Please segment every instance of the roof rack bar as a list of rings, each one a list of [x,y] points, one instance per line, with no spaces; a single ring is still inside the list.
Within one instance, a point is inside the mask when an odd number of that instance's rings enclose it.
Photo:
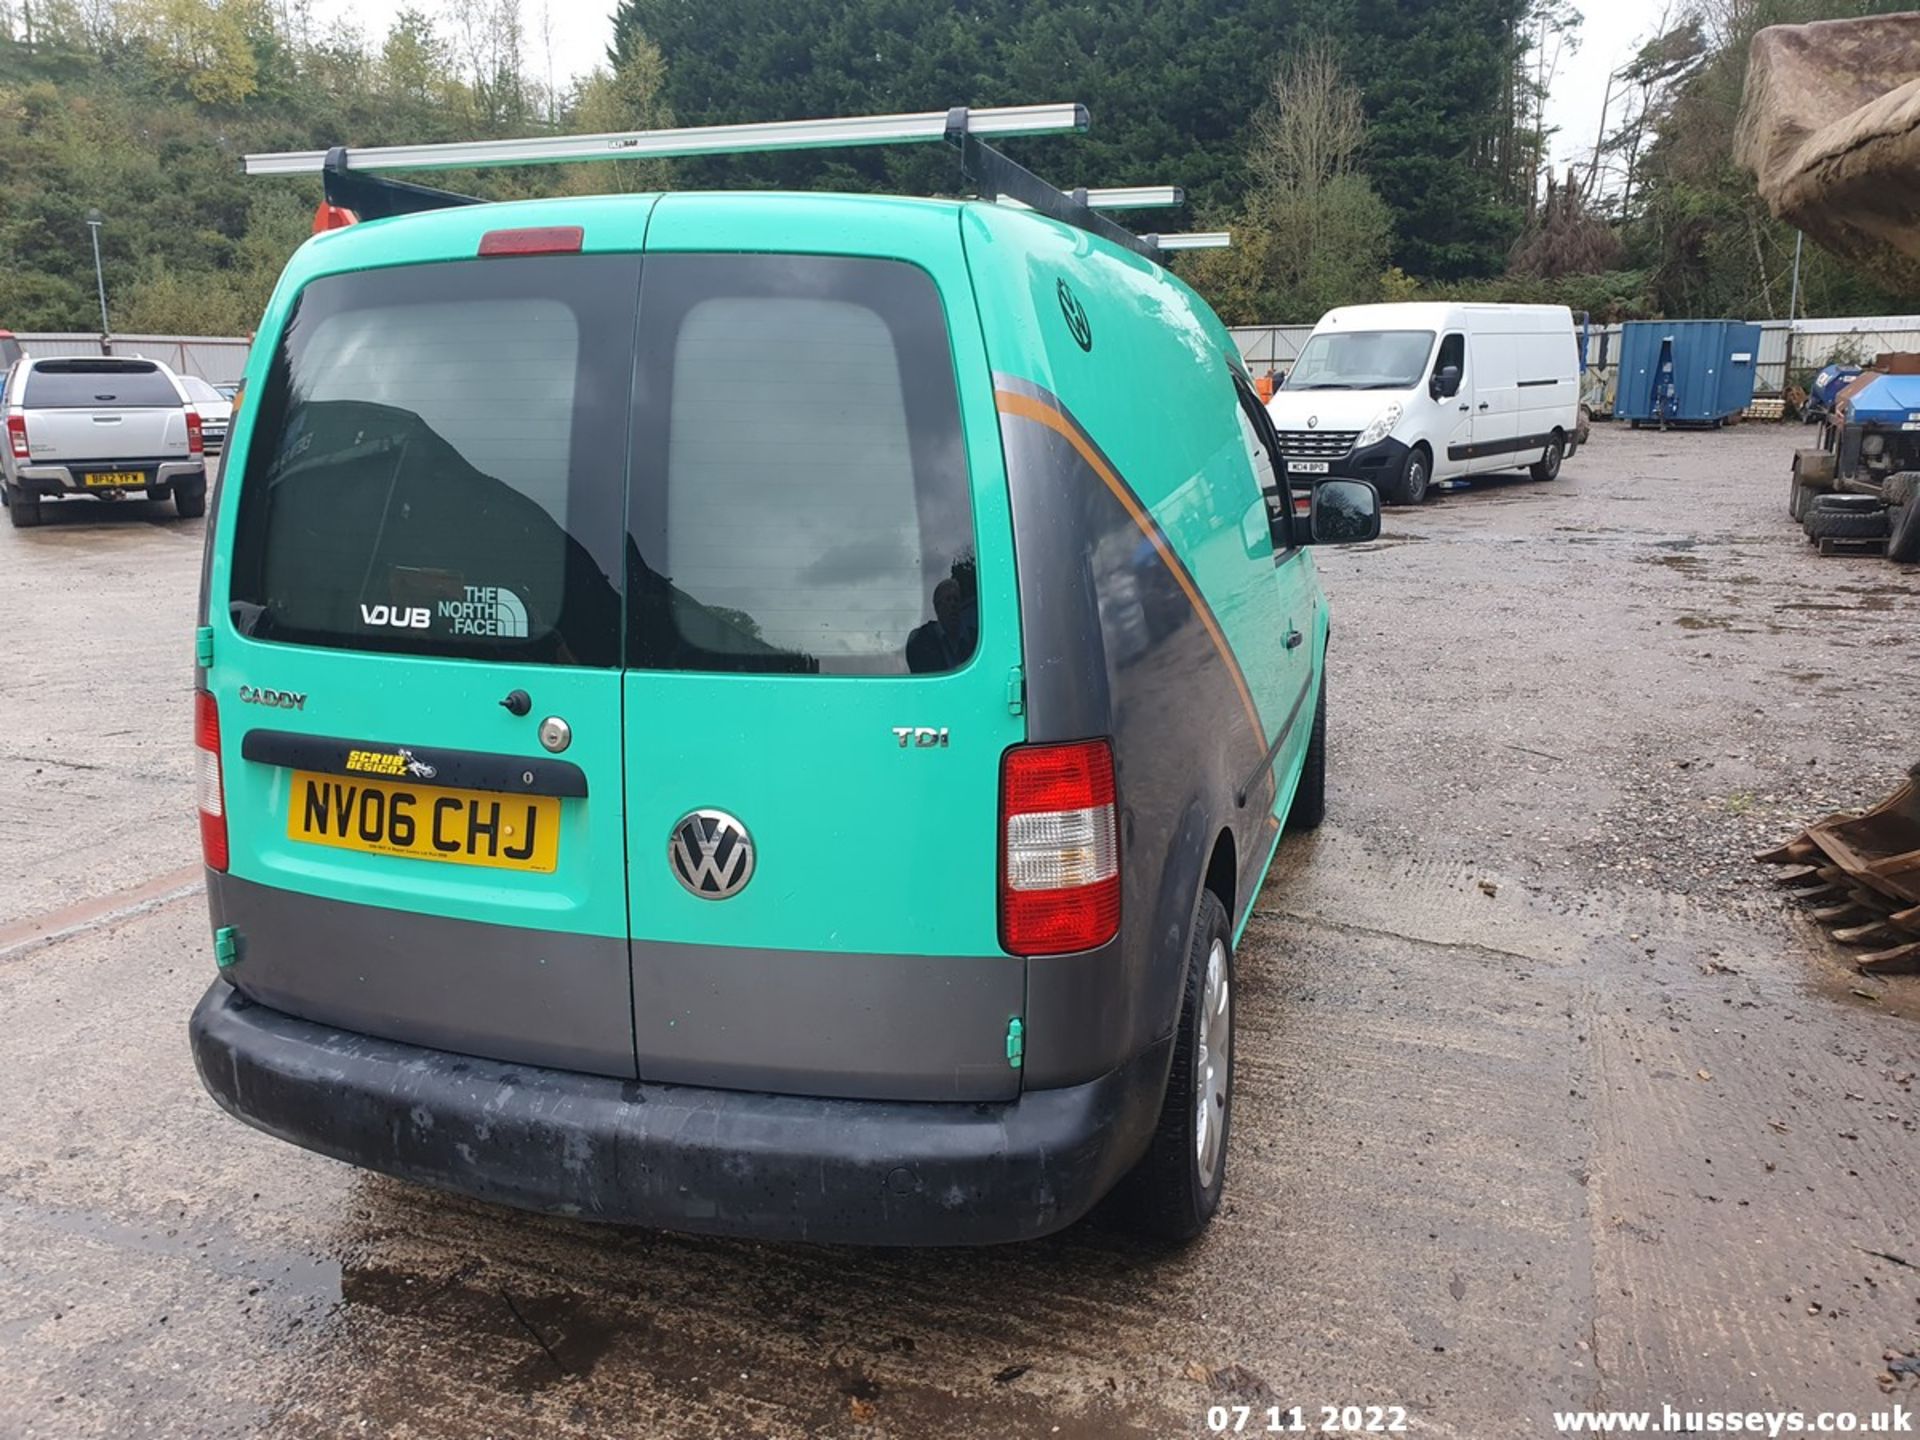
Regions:
[[[345,168],[365,172],[406,169],[471,168],[543,163],[671,157],[939,141],[946,138],[950,113],[937,111],[837,119],[822,119],[460,143],[373,147],[349,151]],[[1064,103],[979,109],[968,112],[969,134],[1001,137],[1085,131],[1090,120],[1083,104]],[[331,150],[248,154],[243,167],[247,175],[287,175],[323,173]]]
[[[981,198],[994,201],[1005,197],[1049,218],[1095,234],[1146,258],[1159,260],[1159,252],[1144,240],[1103,216],[1075,196],[1063,192],[980,140],[973,130],[973,112],[961,105],[948,112],[944,138],[960,152],[963,177],[978,187]]]
[[[1130,187],[1079,189],[1069,193],[1077,200],[1095,210],[1162,208],[1177,207],[1185,203],[1185,191],[1178,186],[1140,186]],[[1002,196],[1001,201],[1017,208],[1025,208],[1018,200]]]
[[[480,198],[400,181],[356,173],[350,168],[346,147],[335,147],[326,153],[322,171],[325,203],[352,211],[359,219],[370,220],[434,209],[485,203]]]
[[[1163,251],[1177,251],[1231,248],[1231,232],[1224,231],[1188,232],[1144,237]]]
[[[1135,186],[1087,189],[1084,193],[1084,203],[1095,209],[1121,209],[1170,208],[1184,205],[1186,198],[1184,189],[1177,186]],[[1075,191],[1076,198],[1083,192]]]

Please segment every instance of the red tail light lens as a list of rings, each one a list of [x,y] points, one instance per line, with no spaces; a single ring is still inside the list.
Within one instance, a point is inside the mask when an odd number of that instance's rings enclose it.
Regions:
[[[1035,955],[1084,951],[1108,942],[1118,932],[1121,906],[1115,779],[1111,746],[1103,740],[1063,745],[1018,747],[1008,752],[1003,763],[1001,805],[1002,838],[1001,943],[1010,954]]]
[[[202,420],[196,411],[189,409],[186,413],[188,448],[190,455],[204,455],[204,442]]]
[[[584,230],[577,226],[556,226],[487,231],[480,241],[478,255],[482,257],[579,253],[583,248]]]
[[[213,695],[198,690],[195,694],[195,731],[197,802],[204,862],[211,868],[224,872],[229,866],[228,836],[224,808],[224,790],[217,705]]]
[[[15,414],[7,417],[7,428],[12,455],[18,459],[29,459],[30,454],[26,420],[24,415]]]

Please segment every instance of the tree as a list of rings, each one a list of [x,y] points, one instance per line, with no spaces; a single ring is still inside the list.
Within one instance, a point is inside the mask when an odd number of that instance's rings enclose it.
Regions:
[[[1254,183],[1242,211],[1229,222],[1235,248],[1197,256],[1187,272],[1232,320],[1312,320],[1334,305],[1372,299],[1386,263],[1391,233],[1391,215],[1358,166],[1365,147],[1365,124],[1360,91],[1346,80],[1330,43],[1311,42],[1279,65],[1269,82],[1266,100],[1253,118],[1246,167]]]
[[[672,127],[675,119],[664,97],[665,64],[658,48],[643,40],[630,46],[611,71],[598,67],[579,83],[571,109],[574,130],[592,134]],[[667,189],[672,183],[671,161],[639,160],[568,167],[561,186],[569,193],[631,192]]]

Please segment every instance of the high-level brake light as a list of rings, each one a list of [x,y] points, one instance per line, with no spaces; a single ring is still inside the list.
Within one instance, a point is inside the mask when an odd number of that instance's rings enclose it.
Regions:
[[[1002,838],[1001,943],[1009,953],[1026,956],[1084,951],[1108,942],[1118,931],[1121,901],[1114,765],[1110,743],[1101,740],[1060,745],[1020,746],[1008,751],[1003,762],[1001,802]]]
[[[348,150],[348,166],[355,171],[462,168],[599,160],[636,159],[917,142],[942,142],[947,138],[948,110],[913,113],[490,141],[372,147]],[[975,109],[967,111],[967,133],[982,137],[1024,136],[1086,130],[1089,118],[1084,105],[1064,103]],[[247,154],[243,164],[248,175],[282,175],[322,173],[328,151]]]
[[[494,230],[483,234],[477,252],[482,257],[565,254],[580,253],[584,240],[583,226],[557,226]]]

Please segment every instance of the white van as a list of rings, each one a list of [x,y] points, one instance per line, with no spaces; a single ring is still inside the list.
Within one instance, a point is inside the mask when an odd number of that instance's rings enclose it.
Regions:
[[[1578,424],[1579,358],[1573,318],[1564,306],[1409,303],[1334,308],[1321,319],[1268,407],[1292,481],[1305,484],[1329,475],[1371,480],[1389,503],[1418,504],[1431,484],[1486,472],[1529,468],[1535,480],[1553,480],[1574,441]]]

